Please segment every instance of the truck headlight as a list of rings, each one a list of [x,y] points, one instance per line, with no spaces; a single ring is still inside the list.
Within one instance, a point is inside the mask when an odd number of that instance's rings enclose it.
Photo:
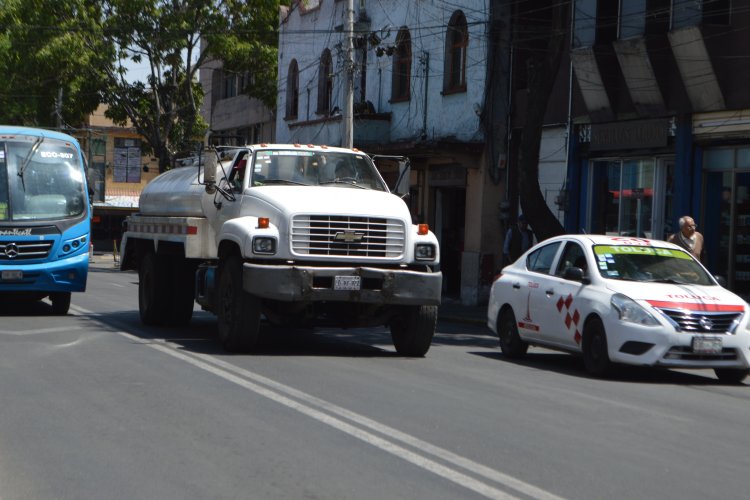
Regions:
[[[620,294],[614,294],[611,299],[611,306],[618,312],[620,320],[646,326],[659,326],[658,320],[645,309],[627,296]]]
[[[432,244],[417,244],[415,247],[415,258],[418,260],[435,260],[436,254],[436,247]]]
[[[272,255],[276,253],[276,238],[257,236],[253,238],[252,243],[253,253],[256,254]]]

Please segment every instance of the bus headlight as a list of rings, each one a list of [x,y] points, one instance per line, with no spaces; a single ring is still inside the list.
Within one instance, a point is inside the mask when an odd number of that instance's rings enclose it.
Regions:
[[[272,255],[276,253],[276,239],[271,237],[255,236],[252,241],[252,248],[254,254],[268,255]]]
[[[436,247],[432,244],[417,244],[415,247],[415,256],[416,260],[420,260],[424,261],[431,260],[435,260],[436,256]]]

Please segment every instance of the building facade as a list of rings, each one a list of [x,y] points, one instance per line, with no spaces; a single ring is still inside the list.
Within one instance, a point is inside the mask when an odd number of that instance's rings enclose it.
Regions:
[[[112,251],[119,245],[124,219],[138,210],[139,197],[142,190],[148,182],[159,174],[158,159],[144,154],[144,140],[129,123],[124,126],[118,126],[105,116],[107,105],[100,105],[95,112],[91,114],[81,128],[71,133],[79,140],[88,164],[88,182],[93,194],[92,242],[97,251]]]
[[[558,198],[567,231],[665,239],[678,229],[678,218],[691,214],[706,238],[707,256],[705,263],[711,273],[726,277],[729,288],[748,297],[750,291],[750,95],[746,90],[750,75],[746,48],[750,40],[750,1],[634,0],[622,3],[600,0],[571,0],[571,31],[548,112],[548,128],[566,129],[567,173]],[[559,146],[559,138],[542,141],[550,151]],[[524,9],[542,8],[546,2],[531,2]]]
[[[496,171],[499,155],[488,156],[484,124],[488,80],[489,0],[458,0],[451,2],[403,2],[396,0],[358,0],[354,2],[353,56],[347,55],[346,0],[308,0],[296,2],[282,14],[279,43],[279,93],[275,133],[278,142],[327,144],[337,146],[342,144],[342,113],[348,70],[352,74],[354,90],[353,146],[373,155],[404,155],[411,160],[410,192],[407,200],[415,220],[428,223],[441,242],[444,297],[475,305],[485,300],[501,254],[503,226],[499,205],[504,200],[505,178]],[[396,175],[387,163],[377,163],[386,180],[393,180]]]
[[[214,145],[228,145],[251,144],[266,142],[274,142],[276,125],[274,111],[266,106],[258,99],[250,97],[242,92],[248,79],[253,78],[252,74],[232,72],[225,69],[220,61],[210,60],[199,69],[199,77],[204,93],[204,99],[199,112],[208,125],[206,143]]]

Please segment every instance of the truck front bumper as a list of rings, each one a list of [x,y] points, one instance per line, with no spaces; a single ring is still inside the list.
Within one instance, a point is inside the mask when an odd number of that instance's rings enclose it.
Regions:
[[[314,267],[275,265],[260,265],[252,263],[245,263],[243,273],[243,287],[246,292],[262,298],[288,302],[297,301],[303,302],[322,301],[356,302],[363,303],[409,305],[439,305],[441,300],[442,284],[442,273],[366,267]],[[359,276],[361,285],[360,290],[337,290],[334,285],[336,276],[352,277]]]

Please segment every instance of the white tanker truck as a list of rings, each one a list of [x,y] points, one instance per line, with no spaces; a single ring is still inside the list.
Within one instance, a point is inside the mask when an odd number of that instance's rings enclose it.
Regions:
[[[221,162],[214,150],[206,150],[198,166],[172,169],[151,181],[141,193],[139,213],[129,217],[121,245],[120,269],[139,271],[139,316],[146,325],[180,326],[190,322],[194,301],[218,317],[218,336],[225,350],[248,351],[256,344],[262,317],[274,325],[351,327],[388,325],[396,351],[404,356],[423,356],[429,349],[435,329],[443,276],[437,268],[440,256],[438,241],[425,224],[413,224],[408,208],[400,197],[391,193],[369,156],[357,150],[320,146],[260,145],[238,147],[231,161]]]

